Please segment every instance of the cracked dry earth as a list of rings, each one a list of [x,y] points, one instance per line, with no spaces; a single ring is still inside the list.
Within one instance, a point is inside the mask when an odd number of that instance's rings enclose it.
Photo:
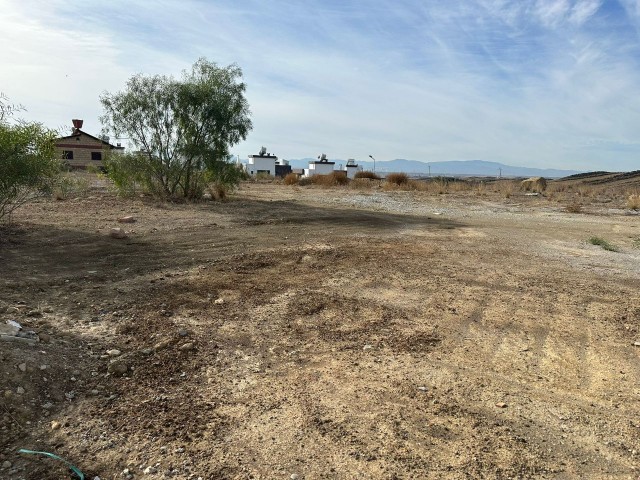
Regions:
[[[76,465],[90,478],[295,479],[638,478],[640,447],[639,361],[640,319],[640,251],[632,247],[640,232],[638,217],[623,214],[573,215],[549,210],[542,202],[522,198],[517,209],[499,200],[374,192],[393,201],[387,208],[350,207],[351,199],[362,192],[247,184],[229,202],[161,206],[145,200],[123,200],[97,189],[89,197],[61,202],[44,200],[17,211],[12,228],[4,228],[0,242],[0,322],[11,319],[42,336],[35,346],[12,342],[0,343],[0,479],[70,478],[59,462],[16,453],[19,447],[54,452]],[[126,240],[108,238],[108,231],[124,214],[136,217]],[[621,252],[607,252],[584,241],[595,233],[620,246]],[[397,203],[411,206],[409,213],[393,211]]]

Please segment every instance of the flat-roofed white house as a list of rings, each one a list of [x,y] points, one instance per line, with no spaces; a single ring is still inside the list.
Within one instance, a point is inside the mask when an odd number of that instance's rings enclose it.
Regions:
[[[354,159],[348,159],[344,169],[347,173],[347,178],[352,179],[354,178],[356,173],[363,170],[362,166],[360,166],[356,163]]]
[[[328,161],[326,154],[323,153],[318,157],[320,159],[315,161],[310,161],[307,169],[305,169],[304,174],[305,177],[309,177],[320,174],[320,175],[329,174],[334,171],[335,162]]]
[[[266,174],[272,176],[276,176],[276,166],[278,159],[278,157],[267,152],[266,148],[262,147],[258,155],[248,155],[249,160],[246,166],[246,170],[249,175],[254,176],[261,174]]]

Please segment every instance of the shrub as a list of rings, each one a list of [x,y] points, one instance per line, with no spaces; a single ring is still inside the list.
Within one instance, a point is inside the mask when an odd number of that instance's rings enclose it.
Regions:
[[[312,184],[312,177],[303,177],[299,179],[298,184],[300,186],[307,186]]]
[[[619,250],[618,248],[608,242],[604,239],[600,237],[599,237],[594,236],[589,238],[589,243],[593,245],[597,245],[602,247],[605,250],[614,252],[618,252]]]
[[[627,207],[632,210],[639,210],[640,208],[640,194],[632,194],[628,196],[627,201]]]
[[[354,178],[350,183],[350,187],[356,189],[371,189],[373,185],[371,179],[367,178]]]
[[[405,173],[391,173],[385,177],[385,179],[387,183],[399,186],[403,185],[408,183],[409,179],[408,175]]]
[[[54,183],[61,170],[61,162],[57,159],[54,144],[56,133],[37,123],[30,123],[19,121],[9,121],[14,109],[3,102],[4,98],[0,94],[0,221],[7,220],[15,209],[36,196],[51,192]]]
[[[350,182],[345,172],[335,171],[329,174],[320,174],[314,175],[310,177],[311,181],[314,185],[318,185],[326,187],[342,185],[346,185]]]
[[[223,183],[218,182],[214,182],[208,185],[208,189],[210,194],[213,199],[221,201],[225,200],[227,198],[229,191],[229,187]]]
[[[126,197],[133,196],[145,190],[149,193],[156,191],[162,193],[162,189],[154,185],[153,178],[146,174],[145,160],[143,155],[138,153],[114,153],[105,155],[104,162],[107,177],[111,180],[115,189],[119,195]]]
[[[74,173],[66,173],[59,176],[53,184],[53,197],[57,200],[65,200],[72,196],[76,196],[85,195],[89,189],[89,180],[81,175]]]
[[[566,205],[565,210],[570,213],[582,213],[583,209],[581,204],[578,202],[574,200],[574,201]]]
[[[287,185],[295,185],[299,183],[299,176],[293,172],[288,174],[284,177],[284,184]]]
[[[375,173],[371,171],[359,171],[354,174],[354,179],[362,179],[379,180],[382,178]]]

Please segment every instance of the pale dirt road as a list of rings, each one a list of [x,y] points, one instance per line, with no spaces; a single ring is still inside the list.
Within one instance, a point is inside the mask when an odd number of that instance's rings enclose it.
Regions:
[[[0,368],[3,401],[1,461],[11,461],[11,469],[0,470],[0,478],[59,478],[42,461],[14,454],[17,447],[54,450],[100,478],[126,478],[125,468],[136,478],[297,478],[303,479],[532,478],[638,478],[640,443],[639,370],[640,282],[639,218],[619,210],[571,215],[541,199],[427,195],[418,193],[302,188],[247,183],[230,203],[160,206],[138,200],[118,200],[103,192],[75,201],[38,203],[18,212],[18,227],[4,234],[0,249],[0,320],[14,319],[53,339],[34,348],[2,344]],[[127,214],[137,217],[128,240],[118,241],[105,236],[117,217]],[[128,370],[124,378],[107,374],[106,351],[117,347]],[[585,241],[596,234],[621,248],[609,253]]]

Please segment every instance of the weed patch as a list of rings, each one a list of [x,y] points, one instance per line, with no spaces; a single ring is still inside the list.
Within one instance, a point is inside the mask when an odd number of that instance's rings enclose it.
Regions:
[[[595,245],[601,246],[604,250],[614,252],[618,252],[619,250],[617,247],[611,244],[601,237],[594,236],[589,238],[589,240],[588,240],[590,244]]]

